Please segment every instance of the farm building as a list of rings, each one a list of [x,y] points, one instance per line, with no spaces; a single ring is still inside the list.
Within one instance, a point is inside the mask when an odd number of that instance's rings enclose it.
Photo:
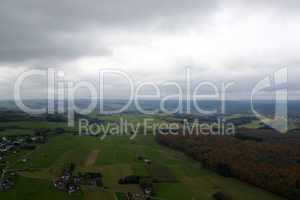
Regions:
[[[148,165],[150,165],[152,161],[148,159],[144,159],[144,163]]]
[[[81,174],[79,175],[80,183],[83,185],[89,185],[101,187],[103,186],[102,178],[102,174],[101,173],[97,173],[87,172],[83,174]]]
[[[15,184],[11,181],[7,179],[5,180],[0,180],[0,191],[5,191],[13,188]]]
[[[75,168],[75,166],[72,162],[70,165],[63,170],[63,175],[53,182],[55,188],[60,189],[58,190],[66,191],[70,194],[71,194],[80,190],[80,186],[83,185],[102,187],[103,186],[102,179],[102,175],[101,173],[97,173],[89,172],[81,173],[79,172],[77,176],[73,175],[73,172]]]
[[[65,170],[63,175],[60,177],[53,183],[56,188],[60,190],[66,191],[70,194],[74,193],[75,192],[80,190],[80,180],[79,178],[74,176],[66,170]]]

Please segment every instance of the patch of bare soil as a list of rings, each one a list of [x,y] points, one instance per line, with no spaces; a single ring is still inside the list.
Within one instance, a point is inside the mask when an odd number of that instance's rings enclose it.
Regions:
[[[85,162],[85,166],[91,166],[96,162],[99,152],[99,150],[94,150],[92,151],[91,151],[87,158]]]

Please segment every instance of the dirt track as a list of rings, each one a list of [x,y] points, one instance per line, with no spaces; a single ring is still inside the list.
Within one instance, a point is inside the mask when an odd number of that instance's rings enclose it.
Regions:
[[[89,155],[88,156],[88,157],[85,162],[85,166],[91,166],[96,162],[99,152],[99,150],[94,150],[92,151],[91,151]]]

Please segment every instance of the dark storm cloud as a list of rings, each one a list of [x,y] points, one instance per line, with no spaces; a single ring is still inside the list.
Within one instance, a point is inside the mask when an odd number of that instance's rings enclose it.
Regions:
[[[97,36],[101,41],[101,33],[105,34],[107,30],[117,29],[130,29],[134,27],[144,26],[156,20],[160,20],[164,22],[176,23],[175,18],[179,19],[183,16],[204,16],[215,10],[218,5],[217,1],[213,0],[209,1],[191,0],[184,1],[178,0],[167,0],[163,1],[155,0],[95,0],[62,0],[58,1],[42,0],[2,0],[0,8],[0,45],[0,62],[5,63],[13,63],[26,62],[34,60],[42,61],[75,59],[82,56],[97,55],[106,55],[110,53],[110,47],[104,45],[96,46],[92,38],[93,30],[97,30]],[[191,18],[185,18],[187,23]]]
[[[280,11],[286,11],[299,10],[300,4],[299,0],[279,0],[272,2],[264,0],[260,1],[256,0],[252,1],[230,1],[210,0],[100,0],[61,0],[57,1],[47,0],[2,0],[0,8],[0,62],[12,63],[36,60],[63,60],[74,59],[82,56],[105,55],[110,54],[110,47],[104,44],[100,44],[95,45],[92,34],[93,30],[98,29],[97,36],[101,41],[102,34],[106,34],[110,30],[130,30],[134,28],[146,29],[148,24],[154,24],[163,30],[168,29],[172,31],[177,24],[184,24],[188,26],[191,21],[195,18],[203,18],[204,21],[212,14],[216,12],[219,8],[231,3],[234,5],[240,3],[243,7],[247,7],[255,9],[264,8],[274,8]]]

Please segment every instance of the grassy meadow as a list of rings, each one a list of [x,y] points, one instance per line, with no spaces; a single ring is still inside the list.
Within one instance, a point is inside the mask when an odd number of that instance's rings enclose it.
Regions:
[[[182,153],[164,147],[157,144],[153,135],[138,135],[134,140],[130,140],[128,135],[109,135],[104,140],[100,140],[99,137],[85,136],[80,136],[74,133],[73,129],[66,129],[67,133],[57,136],[51,137],[47,143],[39,145],[33,152],[18,152],[18,154],[10,157],[10,168],[16,169],[31,168],[35,170],[19,172],[17,180],[17,185],[14,189],[4,192],[0,192],[0,199],[8,200],[12,199],[23,200],[58,199],[106,200],[123,199],[122,193],[127,192],[142,193],[141,188],[137,185],[119,185],[117,181],[127,175],[154,176],[163,176],[167,174],[172,177],[175,181],[168,183],[158,183],[154,184],[155,196],[161,199],[170,200],[211,200],[214,193],[220,191],[224,191],[232,196],[233,199],[240,200],[251,200],[255,199],[268,200],[275,200],[280,198],[270,193],[232,178],[225,178],[210,171],[203,168],[200,163],[189,158]],[[107,189],[103,190],[93,188],[83,187],[81,192],[72,195],[56,190],[51,182],[60,175],[62,168],[71,162],[76,163],[76,171],[85,171],[102,172],[104,179],[104,184]],[[0,126],[16,126],[15,129],[30,131],[30,129],[39,128],[49,128],[66,127],[66,124],[41,122],[42,123],[24,122],[16,122],[9,124],[0,124]],[[143,162],[136,158],[142,155],[152,160],[154,166],[150,169],[146,167]],[[134,115],[124,115],[122,116],[135,123],[140,122],[144,116]],[[115,121],[121,116],[96,116],[100,119]],[[155,121],[163,120],[163,116],[156,116]],[[26,156],[28,162],[24,163],[19,160]],[[3,134],[11,134],[4,131]]]

